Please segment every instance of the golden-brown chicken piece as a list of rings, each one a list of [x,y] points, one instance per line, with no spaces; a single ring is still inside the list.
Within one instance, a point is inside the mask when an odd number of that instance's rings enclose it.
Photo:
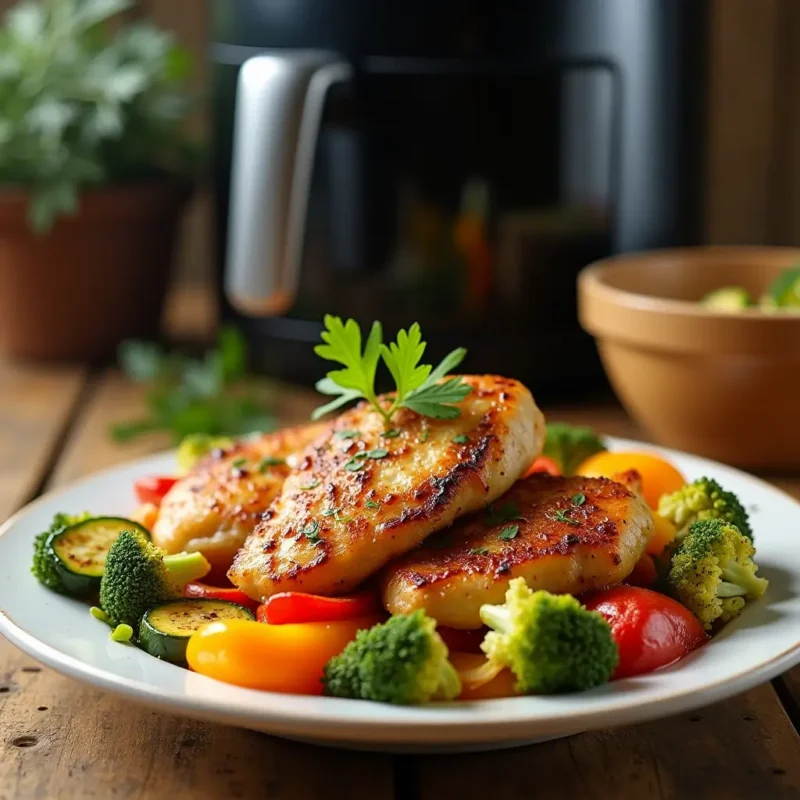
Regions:
[[[645,548],[652,531],[652,515],[639,493],[638,474],[631,472],[617,477],[619,482],[603,478],[557,477],[537,473],[519,482],[488,510],[464,518],[386,568],[382,586],[384,605],[392,614],[405,613],[422,608],[442,625],[465,629],[481,627],[479,608],[485,603],[502,604],[510,580],[522,576],[533,590],[576,594],[619,583],[630,573]]]
[[[464,376],[474,390],[459,404],[461,415],[453,420],[428,419],[406,408],[396,412],[388,435],[383,418],[365,403],[339,416],[330,435],[308,448],[299,470],[288,477],[279,497],[237,554],[228,576],[253,599],[260,599],[281,591],[294,590],[333,595],[352,589],[391,559],[415,547],[430,534],[449,525],[455,518],[491,502],[510,488],[542,449],[545,423],[527,388],[517,381],[495,376]]]
[[[330,429],[330,423],[320,423],[281,430],[237,442],[233,447],[218,451],[205,458],[170,490],[164,498],[152,529],[153,542],[170,553],[185,551],[201,551],[216,570],[227,570],[236,552],[279,492],[286,477],[307,445]]]

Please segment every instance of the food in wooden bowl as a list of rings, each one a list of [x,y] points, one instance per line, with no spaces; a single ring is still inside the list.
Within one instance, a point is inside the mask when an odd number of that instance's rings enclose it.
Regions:
[[[594,336],[609,379],[620,400],[641,426],[664,444],[740,466],[768,468],[800,466],[800,419],[796,412],[800,381],[800,313],[765,313],[761,306],[740,308],[734,313],[698,302],[721,287],[741,287],[750,297],[761,298],[800,258],[800,249],[753,247],[708,247],[647,252],[614,257],[591,265],[582,272],[578,284],[580,323]]]

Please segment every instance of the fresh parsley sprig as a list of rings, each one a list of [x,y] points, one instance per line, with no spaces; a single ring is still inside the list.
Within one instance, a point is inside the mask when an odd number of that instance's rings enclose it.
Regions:
[[[336,398],[313,411],[312,418],[316,419],[354,400],[363,398],[380,414],[388,426],[395,411],[404,406],[424,416],[451,420],[461,414],[457,406],[470,392],[472,388],[459,377],[445,377],[466,357],[466,349],[459,348],[449,353],[436,368],[420,363],[426,347],[419,325],[415,323],[407,330],[399,330],[396,341],[384,345],[381,323],[374,322],[362,350],[362,333],[358,322],[349,318],[345,323],[339,317],[325,315],[325,329],[321,336],[323,343],[315,347],[315,352],[324,359],[341,364],[344,368],[331,371],[315,385],[318,391]],[[393,400],[387,404],[378,399],[375,389],[375,379],[378,365],[381,358],[395,381],[395,392]]]

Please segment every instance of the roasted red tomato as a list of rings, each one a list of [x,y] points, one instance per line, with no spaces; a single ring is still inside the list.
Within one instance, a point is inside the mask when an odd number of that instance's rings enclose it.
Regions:
[[[612,679],[618,679],[651,672],[679,660],[707,641],[707,636],[701,624],[690,611],[673,599],[651,590],[629,586],[620,586],[593,594],[584,599],[585,606],[602,614],[610,624],[614,638],[618,646],[620,661]]]
[[[174,486],[178,479],[174,477],[164,476],[149,476],[143,478],[137,479],[134,484],[134,489],[136,496],[140,503],[145,504],[149,503],[159,507],[166,493]]]

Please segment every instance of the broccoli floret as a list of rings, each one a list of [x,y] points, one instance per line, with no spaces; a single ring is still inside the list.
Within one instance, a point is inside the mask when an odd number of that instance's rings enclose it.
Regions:
[[[55,555],[49,546],[50,538],[69,527],[83,521],[91,516],[87,511],[81,514],[73,515],[57,513],[54,517],[49,528],[35,537],[34,542],[34,555],[31,570],[38,581],[51,590],[64,594],[70,594],[63,582],[56,564]]]
[[[588,427],[576,427],[561,423],[551,423],[546,426],[546,437],[542,455],[552,458],[559,466],[563,475],[573,475],[584,460],[596,453],[607,450],[604,443],[594,430]]]
[[[146,611],[156,605],[181,596],[183,588],[186,584],[207,574],[211,566],[200,552],[168,555],[160,548],[152,544],[140,531],[122,531],[109,550],[100,587],[100,606],[105,611],[112,626],[127,624],[138,630],[139,622]]]
[[[504,605],[483,605],[480,610],[481,620],[493,630],[487,634],[481,646],[491,662],[508,667],[517,678],[516,691],[527,694],[549,694],[585,690],[607,682],[618,664],[618,650],[608,623],[599,613],[588,610],[570,595],[553,595],[546,591],[532,591],[521,577],[510,581]]]
[[[231,447],[234,443],[232,438],[220,436],[212,436],[208,434],[199,433],[189,435],[183,438],[178,446],[176,456],[179,470],[182,474],[190,471],[207,455],[213,450]]]
[[[448,649],[435,629],[436,622],[419,609],[412,614],[393,616],[386,622],[359,632],[341,653],[329,661],[324,670],[323,682],[328,695],[405,705],[425,703],[434,700],[452,700],[461,693],[461,682],[455,669],[448,660]]]
[[[736,526],[742,534],[752,541],[753,537],[748,514],[744,507],[736,495],[723,489],[713,478],[703,477],[683,487],[674,493],[660,497],[658,511],[659,515],[671,521],[677,529],[676,539],[681,540],[686,534],[691,524],[697,520],[719,518]]]
[[[753,560],[755,550],[751,542],[735,525],[718,518],[712,518],[692,523],[686,536],[674,552],[667,577],[667,585],[669,593],[695,614],[707,630],[717,621],[725,622],[739,614],[745,605],[747,599],[754,599],[764,594],[769,582],[757,576],[757,566]]]

